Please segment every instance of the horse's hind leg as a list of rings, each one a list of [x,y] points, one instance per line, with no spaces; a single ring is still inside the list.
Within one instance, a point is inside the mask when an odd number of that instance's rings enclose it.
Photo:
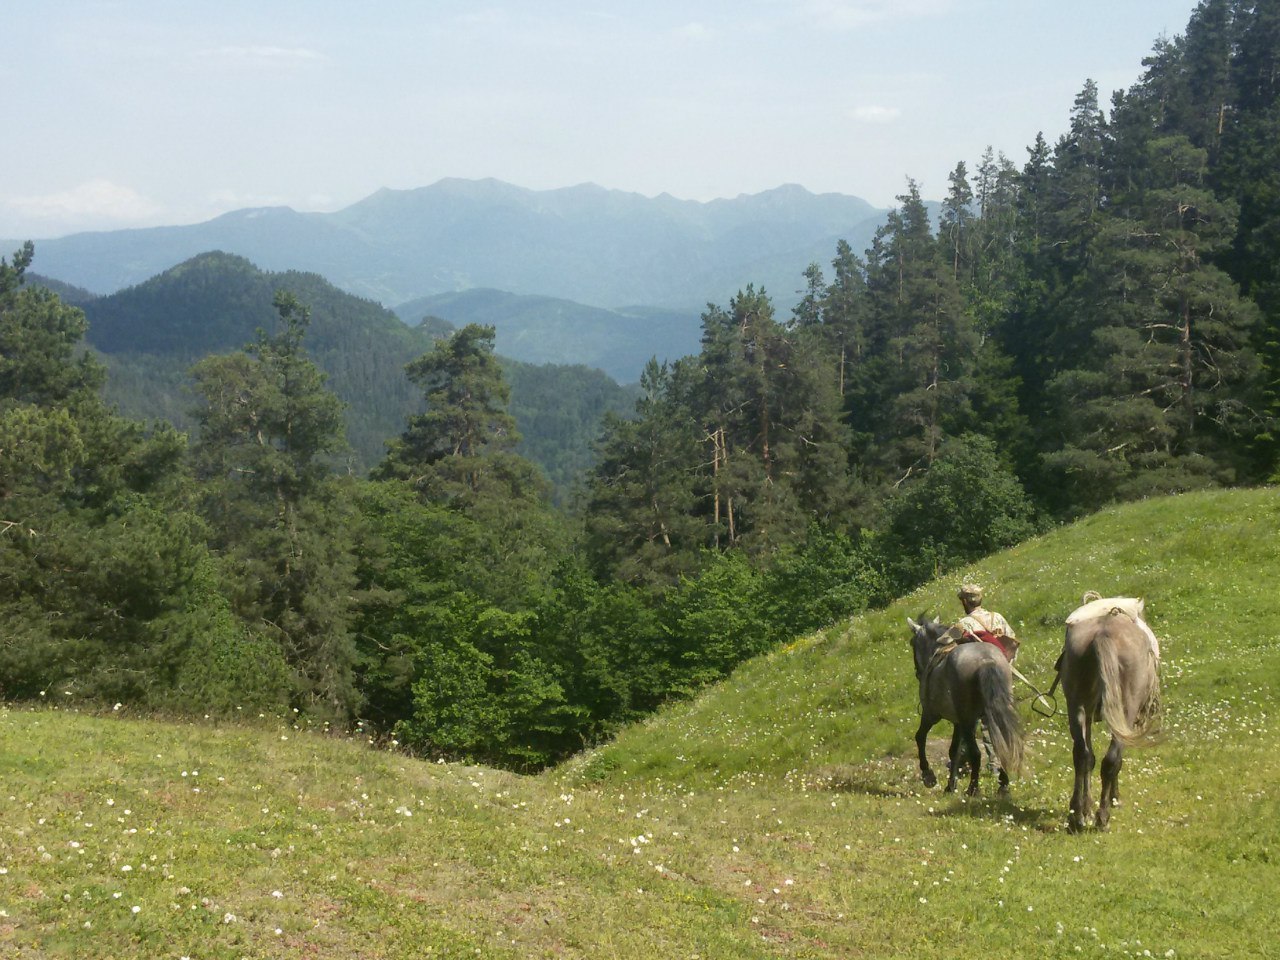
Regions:
[[[1118,779],[1123,763],[1123,747],[1114,737],[1102,761],[1101,768],[1101,789],[1096,819],[1098,829],[1105,829],[1108,825],[1112,806],[1119,802]]]
[[[954,724],[948,753],[949,761],[949,770],[948,777],[944,792],[951,793],[955,791],[961,763],[960,750],[962,743],[962,739],[959,726]]]
[[[977,795],[979,788],[979,779],[982,768],[981,754],[977,742],[975,731],[976,723],[971,723],[964,727],[964,743],[969,760],[971,771],[970,782],[965,795],[972,796]]]
[[[1084,829],[1085,823],[1091,812],[1090,778],[1095,761],[1091,743],[1091,719],[1088,707],[1082,704],[1076,704],[1069,714],[1069,726],[1073,744],[1074,786],[1068,818],[1068,827],[1071,832],[1077,832]]]
[[[937,780],[928,762],[926,751],[926,744],[928,732],[936,722],[936,718],[927,713],[923,713],[916,735],[916,740],[918,751],[918,760],[923,782],[928,788],[936,785]]]

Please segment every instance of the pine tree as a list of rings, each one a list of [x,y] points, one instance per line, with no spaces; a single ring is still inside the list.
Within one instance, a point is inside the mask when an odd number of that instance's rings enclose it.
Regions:
[[[1238,3],[1235,24],[1238,41],[1231,72],[1234,94],[1223,137],[1222,160],[1213,176],[1219,191],[1236,200],[1241,214],[1233,248],[1221,259],[1246,296],[1256,301],[1261,315],[1253,342],[1264,364],[1259,405],[1261,423],[1253,442],[1251,475],[1256,478],[1280,475],[1280,345],[1280,195],[1280,9],[1273,3]]]
[[[206,530],[191,511],[182,461],[185,440],[169,427],[150,428],[114,415],[96,393],[104,375],[98,364],[80,348],[85,316],[46,290],[23,285],[34,251],[29,243],[10,262],[0,259],[0,616],[7,625],[0,643],[0,688],[8,698],[36,697],[47,691],[142,707],[225,712],[237,706],[256,708],[280,704],[280,662],[243,638],[217,585],[216,567],[204,544]]]
[[[448,338],[438,341],[431,351],[409,364],[405,370],[411,381],[424,391],[426,411],[411,418],[403,435],[392,443],[382,474],[409,477],[417,468],[429,468],[451,457],[465,463],[458,480],[475,491],[481,483],[479,458],[485,453],[511,450],[520,439],[508,410],[511,395],[493,351],[495,328],[470,323]]]
[[[470,518],[489,540],[489,549],[499,561],[491,565],[492,582],[485,596],[505,609],[516,609],[527,602],[527,593],[549,573],[564,531],[550,503],[548,484],[535,465],[513,451],[520,438],[508,409],[509,390],[493,348],[495,328],[469,323],[407,366],[408,377],[423,390],[425,411],[410,418],[403,435],[390,443],[386,460],[371,474],[376,478],[401,480],[412,485],[423,502],[446,506]]]
[[[681,575],[694,572],[700,552],[708,542],[705,524],[697,509],[701,451],[699,443],[700,423],[684,401],[691,365],[682,360],[675,369],[651,359],[640,379],[642,394],[636,405],[634,418],[607,417],[597,449],[597,461],[587,482],[586,543],[597,576],[657,590],[673,585]]]
[[[766,294],[750,286],[730,300],[728,311],[713,305],[703,316],[702,361],[703,378],[696,388],[707,453],[705,459],[711,463],[711,521],[716,547],[733,548],[752,532],[766,541],[787,524],[794,505],[786,490],[776,483],[779,472],[776,444],[777,422],[782,401],[773,372],[787,361],[789,347]]]
[[[820,265],[814,261],[808,265],[803,273],[806,282],[801,299],[793,309],[792,326],[806,327],[821,324],[823,317],[823,302],[825,298],[825,279]]]
[[[961,160],[949,176],[949,191],[942,205],[939,235],[950,255],[953,276],[958,282],[970,280],[975,253],[972,232],[977,216],[974,210],[974,194],[968,180],[966,165]]]
[[[775,319],[768,295],[750,285],[731,300],[727,310],[712,306],[703,316],[702,378],[692,392],[703,425],[704,461],[710,461],[711,520],[715,547],[743,546],[756,554],[766,554],[802,536],[808,520],[836,516],[847,501],[844,467],[845,432],[831,357],[821,336],[811,336],[811,327],[789,334]]]
[[[406,367],[411,380],[423,390],[425,411],[412,417],[373,476],[385,482],[367,488],[360,504],[380,544],[381,555],[362,569],[362,582],[377,599],[361,620],[361,669],[371,690],[374,719],[417,750],[534,769],[558,757],[583,724],[585,709],[567,702],[553,657],[538,649],[533,633],[537,610],[563,553],[564,527],[550,505],[547,485],[535,467],[512,450],[519,438],[507,408],[509,392],[493,350],[494,328],[471,324],[459,330]]]
[[[1207,152],[1180,135],[1150,140],[1144,181],[1116,204],[1130,216],[1111,216],[1095,242],[1088,272],[1081,279],[1109,309],[1093,328],[1089,349],[1054,379],[1049,388],[1059,401],[1057,424],[1064,437],[1063,447],[1045,456],[1076,503],[1088,505],[1155,492],[1179,490],[1235,479],[1232,448],[1250,424],[1257,361],[1247,343],[1257,312],[1211,259],[1235,236],[1235,206],[1218,200],[1206,186]]]
[[[331,477],[332,456],[344,448],[342,404],[325,386],[325,377],[307,356],[303,345],[310,313],[293,295],[282,291],[274,298],[282,329],[272,337],[261,331],[258,340],[240,353],[206,358],[191,370],[202,405],[198,411],[199,437],[193,449],[194,472],[203,483],[203,511],[215,532],[214,543],[230,568],[235,609],[244,620],[278,646],[291,669],[297,701],[317,715],[345,720],[353,714],[359,699],[354,684],[354,643],[349,629],[355,607],[355,562],[349,544],[353,515],[339,481]]]
[[[852,399],[852,421],[858,442],[854,457],[876,485],[895,484],[927,468],[937,456],[943,437],[960,432],[971,419],[974,361],[980,343],[961,297],[950,243],[934,239],[917,185],[911,182],[901,204],[877,235],[868,270],[870,313],[867,362],[861,365]]]
[[[0,328],[0,397],[6,405],[24,404],[45,405],[70,403],[77,399],[96,395],[104,380],[104,368],[90,355],[78,350],[87,328],[83,311],[65,306],[58,297],[43,287],[25,287],[25,273],[34,257],[34,245],[29,241],[12,256],[12,263],[0,257],[0,310],[4,311]]]
[[[841,240],[837,242],[836,254],[831,263],[835,275],[823,298],[821,311],[823,339],[829,346],[836,365],[837,392],[843,398],[848,391],[853,370],[862,362],[866,345],[867,297],[865,265],[853,252],[847,241]]]

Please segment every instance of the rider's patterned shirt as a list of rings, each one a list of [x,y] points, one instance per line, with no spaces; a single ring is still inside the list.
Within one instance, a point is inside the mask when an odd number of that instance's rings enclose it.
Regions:
[[[1017,640],[1016,634],[1005,619],[999,614],[979,606],[957,622],[963,629],[973,632],[984,630],[999,636],[1006,636]]]

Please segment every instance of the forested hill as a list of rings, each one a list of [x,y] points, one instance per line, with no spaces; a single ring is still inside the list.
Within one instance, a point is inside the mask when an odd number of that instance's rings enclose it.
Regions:
[[[301,269],[320,273],[342,289],[392,305],[422,296],[479,287],[564,298],[601,307],[646,304],[697,311],[709,301],[727,298],[748,278],[789,299],[806,264],[826,256],[838,237],[862,250],[886,215],[859,198],[835,194],[816,195],[795,186],[704,203],[615,191],[589,185],[538,192],[493,180],[448,180],[414,190],[383,190],[335,214],[302,213],[280,208],[235,211],[203,224],[80,234],[40,242],[40,272],[105,294],[142,281],[204,251],[218,249],[240,254],[268,270]]]
[[[411,328],[379,304],[344,293],[316,274],[296,272],[268,273],[239,256],[213,251],[202,254],[136,286],[102,298],[78,298],[89,322],[87,341],[103,355],[108,367],[107,394],[128,415],[143,418],[159,417],[189,428],[188,367],[206,355],[235,351],[256,339],[259,329],[271,334],[279,324],[272,302],[275,290],[288,289],[311,311],[306,347],[344,404],[348,441],[362,464],[369,467],[383,457],[386,441],[401,432],[407,418],[421,407],[421,393],[405,378],[404,365],[428,350],[436,338],[452,329],[449,324],[431,317]],[[625,410],[632,395],[600,372],[580,367],[534,367],[512,363],[521,369],[513,377],[513,414],[525,435],[527,453],[545,467],[558,489],[567,490],[576,472],[584,468],[604,410]],[[561,400],[557,409],[549,409],[542,397],[551,392]]]
[[[346,404],[347,439],[364,464],[377,462],[386,439],[397,434],[419,398],[403,374],[404,365],[431,347],[430,328],[410,329],[378,304],[342,293],[318,275],[298,272],[268,274],[239,256],[214,252],[198,256],[134,287],[84,303],[90,344],[106,356],[109,370],[108,394],[126,414],[142,417],[162,416],[184,427],[192,400],[185,390],[188,369],[203,356],[238,350],[256,339],[259,331],[273,332],[278,322],[271,302],[277,289],[289,289],[311,310],[307,350],[328,375],[331,388]]]
[[[259,329],[270,330],[277,319],[270,300],[276,289],[289,289],[311,309],[308,348],[318,355],[353,346],[353,336],[371,342],[381,339],[401,345],[401,353],[415,355],[430,345],[433,331],[409,329],[381,305],[343,293],[318,274],[298,272],[267,273],[243,257],[221,252],[207,252],[186,261],[138,285],[84,305],[90,324],[88,339],[93,346],[108,354],[134,352],[159,353],[185,360],[236,349],[255,339]]]
[[[35,273],[30,273],[27,278],[31,284],[40,286],[56,294],[63,303],[75,306],[82,306],[87,303],[98,298],[97,294],[83,288]]]

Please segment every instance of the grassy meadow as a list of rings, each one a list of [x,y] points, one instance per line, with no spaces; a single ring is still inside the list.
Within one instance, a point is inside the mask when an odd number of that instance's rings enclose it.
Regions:
[[[1267,489],[1186,495],[1111,509],[945,577],[886,608],[833,626],[750,663],[694,701],[672,706],[608,744],[538,777],[407,758],[394,750],[264,717],[233,724],[137,718],[128,709],[83,711],[54,689],[45,708],[0,707],[0,957],[193,958],[558,957],[582,958],[949,957],[1280,957],[1280,726],[1273,698],[1280,667],[1280,491]],[[1086,590],[1143,596],[1164,652],[1165,736],[1156,747],[1127,754],[1111,831],[1071,836],[1065,829],[1072,751],[1063,714],[1043,719],[1022,703],[1028,730],[1027,761],[1008,801],[997,799],[991,776],[972,801],[925,788],[918,778],[912,740],[918,716],[905,616],[958,614],[955,586],[976,579],[1024,640],[1019,667],[1047,688],[1064,618]],[[948,724],[935,729],[936,767],[943,767]]]

